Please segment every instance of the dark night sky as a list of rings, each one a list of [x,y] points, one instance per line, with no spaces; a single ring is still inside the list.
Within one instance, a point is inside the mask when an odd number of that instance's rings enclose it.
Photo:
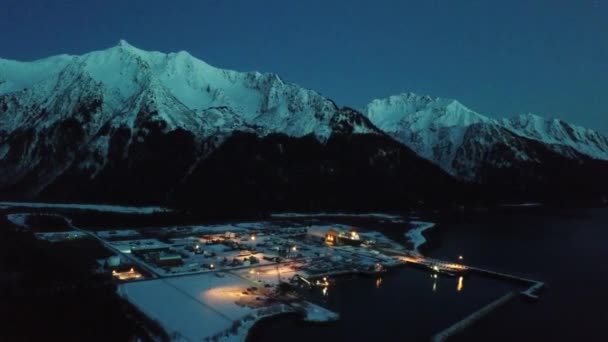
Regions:
[[[140,1],[92,0],[3,0],[0,9],[0,56],[11,59],[30,60],[61,53],[78,54],[115,45],[121,37],[141,49],[167,51],[185,50],[215,66],[243,71],[252,70],[277,72],[286,80],[317,90],[341,104],[360,108],[371,99],[407,91],[458,99],[471,108],[485,114],[500,116],[523,112],[532,112],[552,117],[558,117],[608,133],[608,108],[604,100],[608,84],[608,0],[519,0],[503,1],[481,0],[370,1],[292,0],[205,0],[189,1],[145,0]]]

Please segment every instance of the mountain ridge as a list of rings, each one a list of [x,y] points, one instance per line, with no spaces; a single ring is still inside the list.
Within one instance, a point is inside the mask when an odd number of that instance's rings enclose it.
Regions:
[[[381,203],[387,208],[402,208],[431,202],[446,205],[465,198],[488,198],[541,196],[579,187],[582,194],[596,193],[591,178],[606,166],[591,160],[586,153],[603,151],[605,138],[595,132],[559,122],[541,131],[555,138],[548,143],[534,138],[534,126],[520,121],[510,124],[481,115],[457,101],[407,93],[371,102],[363,113],[348,107],[342,107],[317,92],[286,82],[274,73],[240,72],[216,68],[186,52],[168,53],[143,51],[123,41],[115,46],[77,56],[61,55],[28,63],[0,59],[0,188],[6,198],[61,200],[112,201],[135,203],[197,203],[208,210],[225,209],[241,197],[243,207],[297,209],[309,208],[371,208]],[[564,166],[564,175],[554,175],[554,168]],[[592,142],[597,148],[584,150]]]
[[[211,208],[222,201],[212,202],[211,198],[226,198],[225,205],[244,195],[252,200],[248,206],[279,205],[281,198],[288,198],[290,203],[300,202],[287,190],[328,198],[335,207],[357,197],[345,182],[356,182],[353,169],[373,175],[375,179],[365,181],[376,186],[367,187],[363,202],[368,204],[382,192],[391,193],[395,203],[414,203],[412,195],[391,190],[413,182],[445,184],[453,183],[449,176],[402,145],[395,142],[360,113],[347,107],[340,107],[318,93],[284,81],[275,74],[254,72],[243,73],[215,68],[184,52],[172,53],[149,52],[137,49],[123,41],[114,47],[77,56],[67,56],[44,60],[45,78],[29,63],[0,63],[0,138],[0,188],[6,196],[30,199],[106,201],[196,203],[201,191],[208,189],[206,204]],[[362,154],[349,154],[349,150],[362,145],[361,141],[369,142]],[[303,202],[311,206],[323,201],[311,199]],[[295,168],[283,162],[284,157],[300,167]],[[255,193],[244,194],[234,184]],[[416,186],[416,193],[423,197],[424,189]],[[329,193],[327,189],[342,189],[339,194]],[[314,186],[315,182],[326,184],[325,189]],[[227,168],[250,171],[232,173]],[[373,165],[384,165],[378,170],[369,169]],[[413,174],[413,180],[399,175]],[[17,77],[19,82],[13,82],[9,77]],[[260,175],[258,168],[267,170]]]
[[[455,100],[433,97],[411,93],[404,93],[386,98],[373,100],[366,107],[364,112],[378,127],[409,147],[425,158],[435,163],[452,175],[470,181],[475,180],[479,175],[475,168],[479,161],[473,160],[468,161],[462,148],[472,136],[466,134],[474,125],[477,135],[485,134],[485,138],[477,144],[477,149],[490,148],[485,145],[514,140],[510,135],[537,141],[549,146],[552,150],[568,158],[577,159],[582,155],[599,160],[608,160],[608,138],[593,130],[569,124],[561,120],[544,118],[531,114],[518,116],[514,118],[494,119],[475,112]],[[525,149],[513,149],[514,157],[523,161],[533,159]],[[468,144],[470,149],[474,148],[473,144]],[[523,144],[511,144],[512,147]]]

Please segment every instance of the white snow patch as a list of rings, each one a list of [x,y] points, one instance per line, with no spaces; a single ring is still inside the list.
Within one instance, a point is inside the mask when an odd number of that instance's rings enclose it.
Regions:
[[[135,230],[131,229],[116,229],[118,230],[99,231],[96,233],[99,237],[104,239],[120,237],[130,237],[139,236],[139,232]]]
[[[160,207],[138,207],[126,206],[110,205],[88,204],[47,203],[24,202],[0,202],[0,205],[8,207],[29,208],[65,209],[71,209],[95,211],[116,213],[135,214],[150,214],[171,212],[171,209]]]
[[[426,239],[424,238],[423,233],[425,230],[433,228],[436,224],[432,222],[420,221],[412,221],[410,222],[418,227],[411,229],[404,234],[413,245],[413,250],[418,252],[419,247],[426,243]]]
[[[520,115],[509,119],[502,119],[501,122],[505,127],[516,134],[545,143],[557,152],[562,154],[568,156],[569,152],[563,147],[568,147],[573,149],[578,152],[596,159],[604,160],[608,160],[608,138],[605,136],[593,130],[567,123],[558,119],[550,119],[529,113]]]
[[[7,215],[7,219],[14,224],[25,229],[29,229],[29,228],[26,223],[26,218],[30,215],[28,214],[23,214],[19,213],[21,214],[11,214]]]
[[[366,213],[362,214],[340,213],[276,213],[271,215],[271,217],[276,218],[314,218],[337,217],[349,217],[372,218],[386,219],[397,223],[402,221],[402,216],[389,214],[379,213]]]
[[[502,207],[538,207],[542,206],[542,203],[536,202],[531,202],[527,203],[520,203],[504,204],[499,205]]]
[[[51,242],[55,242],[66,241],[84,238],[88,236],[86,233],[78,231],[72,230],[74,231],[60,232],[55,232],[37,233],[35,234],[36,238],[47,241]]]
[[[245,295],[241,293],[252,284],[230,273],[224,273],[222,277],[218,277],[213,274],[209,273],[202,275],[129,283],[120,286],[119,293],[137,306],[147,315],[160,323],[169,333],[174,338],[181,338],[192,341],[196,340],[200,341],[213,336],[221,336],[220,341],[244,341],[249,329],[261,318],[281,313],[292,312],[297,308],[283,305],[264,307],[256,309],[236,304],[237,300]],[[311,320],[322,321],[337,319],[336,314],[310,303],[303,303]],[[229,332],[236,322],[240,322],[240,327],[236,332]]]
[[[333,312],[315,304],[309,302],[305,302],[301,307],[303,307],[305,311],[306,315],[305,317],[305,321],[312,322],[323,322],[334,321],[339,319],[339,315],[337,313]]]
[[[132,303],[164,328],[174,340],[202,341],[207,338],[226,331],[247,316],[255,314],[255,310],[235,303],[243,295],[242,291],[251,286],[251,284],[236,276],[226,273],[221,278],[211,273],[198,275],[121,284],[118,290],[119,294]]]

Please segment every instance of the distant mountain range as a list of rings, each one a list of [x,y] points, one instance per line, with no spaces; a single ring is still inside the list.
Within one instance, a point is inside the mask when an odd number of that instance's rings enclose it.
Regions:
[[[525,114],[509,119],[495,120],[471,110],[456,100],[416,95],[411,92],[382,99],[373,100],[365,109],[365,113],[376,126],[413,150],[421,156],[433,162],[452,175],[473,182],[480,181],[482,164],[490,160],[498,166],[508,167],[521,162],[544,162],[526,141],[532,140],[567,158],[576,160],[590,158],[606,161],[608,157],[608,138],[593,130],[573,125],[557,119],[550,120],[533,114]],[[507,149],[502,156],[490,155],[497,145],[504,145]]]
[[[168,203],[214,210],[269,209],[399,209],[423,203],[449,203],[488,197],[502,198],[538,196],[559,185],[562,194],[579,193],[596,196],[605,190],[597,180],[608,164],[608,139],[595,131],[527,114],[514,119],[494,120],[474,112],[458,102],[408,93],[370,102],[363,113],[338,105],[316,92],[285,82],[275,74],[245,73],[215,68],[185,52],[171,53],[147,52],[121,41],[115,47],[78,56],[61,55],[27,63],[0,59],[0,192],[4,198],[145,203]]]

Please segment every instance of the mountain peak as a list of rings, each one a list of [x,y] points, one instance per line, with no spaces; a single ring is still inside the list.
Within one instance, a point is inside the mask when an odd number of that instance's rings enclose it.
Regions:
[[[115,123],[136,117],[143,107],[154,108],[156,119],[163,120],[169,123],[168,127],[183,127],[198,133],[208,120],[192,113],[202,113],[211,108],[226,107],[243,122],[243,129],[255,128],[259,133],[278,132],[297,137],[313,134],[321,140],[326,140],[332,133],[337,121],[341,124],[348,118],[348,124],[352,124],[354,132],[373,131],[362,118],[354,118],[361,113],[346,115],[335,106],[334,102],[311,90],[283,81],[276,73],[240,72],[216,68],[194,57],[185,51],[167,53],[142,50],[121,39],[117,44],[109,48],[90,52],[56,63],[28,62],[7,64],[0,63],[0,94],[34,87],[35,99],[27,99],[34,105],[54,106],[53,111],[61,104],[63,113],[72,113],[81,97],[101,99],[107,118]]]
[[[420,95],[410,92],[391,96],[383,99],[376,99],[366,106],[365,112],[372,122],[382,129],[389,131],[398,131],[401,125],[406,125],[418,129],[426,129],[430,126],[468,126],[480,122],[490,122],[492,120],[469,109],[458,101],[453,99],[434,97],[427,95]]]
[[[593,130],[568,123],[558,118],[547,118],[531,113],[525,113],[506,119],[501,120],[502,125],[511,131],[521,136],[531,139],[537,140],[555,146],[566,146],[572,148],[577,151],[597,159],[608,160],[608,138]]]
[[[117,46],[122,47],[132,47],[132,45],[128,43],[125,39],[120,39],[117,45]]]
[[[125,39],[120,39],[117,44],[107,49],[99,51],[94,51],[86,54],[82,56],[98,53],[125,53],[140,56],[146,56],[154,53],[149,51],[143,50],[131,44]]]

